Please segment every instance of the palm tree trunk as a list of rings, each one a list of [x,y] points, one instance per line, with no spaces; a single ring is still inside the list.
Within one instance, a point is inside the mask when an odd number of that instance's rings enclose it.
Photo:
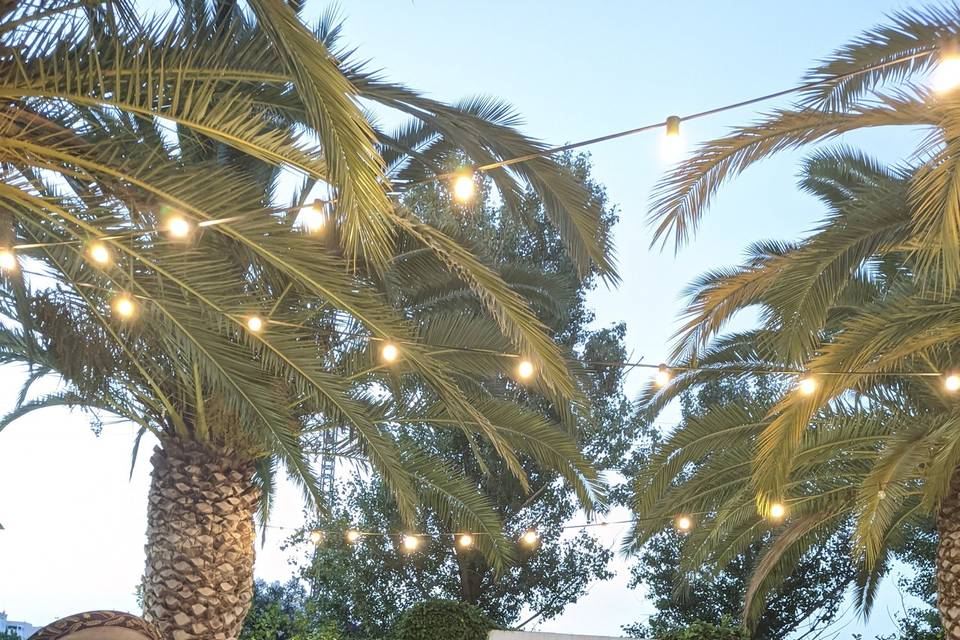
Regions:
[[[252,483],[253,468],[251,463],[237,460],[227,452],[213,452],[193,443],[169,438],[152,455],[153,472],[148,504],[148,519],[143,601],[145,619],[155,624],[167,640],[226,640],[238,637],[253,596],[254,530],[253,515],[260,493]]]
[[[949,494],[942,500],[937,522],[939,537],[937,556],[937,601],[946,640],[960,640],[960,469],[957,469],[951,480]]]

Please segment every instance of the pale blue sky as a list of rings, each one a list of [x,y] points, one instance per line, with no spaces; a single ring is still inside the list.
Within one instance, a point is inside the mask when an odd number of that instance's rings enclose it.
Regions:
[[[882,20],[884,13],[912,5],[884,0],[779,2],[502,1],[484,2],[359,0],[341,5],[346,24],[343,39],[387,76],[444,100],[485,93],[506,99],[524,116],[526,132],[557,144],[628,128],[778,90],[797,83],[805,69],[856,34]],[[85,608],[134,608],[132,593],[141,571],[149,447],[144,447],[132,481],[127,480],[133,429],[126,425],[108,426],[99,440],[91,435],[82,416],[53,411],[20,422],[0,435],[0,520],[8,529],[0,533],[0,604],[14,618],[40,623]],[[590,297],[600,324],[626,321],[628,347],[649,362],[664,361],[680,307],[679,293],[687,282],[705,269],[738,261],[746,244],[762,238],[796,238],[822,213],[818,204],[793,187],[799,155],[785,155],[753,169],[722,191],[693,244],[679,253],[650,251],[645,219],[650,189],[664,168],[657,153],[658,134],[654,132],[591,147],[595,177],[606,185],[611,202],[619,203],[621,222],[615,232],[623,285],[614,291],[599,290]],[[653,611],[640,592],[627,590],[622,560],[617,560],[620,576],[595,588],[559,619],[542,624],[540,630],[617,635],[620,627]],[[747,109],[683,125],[688,144],[723,133],[726,127],[753,119],[758,112]],[[893,161],[909,149],[910,134],[884,131],[847,140]],[[859,631],[878,632],[891,629],[890,612],[900,609],[899,596],[890,588],[868,627],[853,619],[840,637]],[[257,571],[264,578],[285,579],[290,570],[274,536],[259,554]],[[301,514],[295,491],[283,491],[275,522],[297,525]],[[0,411],[11,405],[19,373],[0,369]],[[327,3],[308,1],[307,16],[317,16]],[[643,380],[639,372],[630,379],[634,391]]]

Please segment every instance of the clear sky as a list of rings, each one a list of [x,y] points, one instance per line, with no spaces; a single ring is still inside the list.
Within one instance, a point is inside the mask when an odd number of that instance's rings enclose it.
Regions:
[[[510,101],[525,118],[524,131],[558,145],[721,105],[792,86],[812,63],[895,10],[911,4],[886,0],[728,1],[600,1],[548,0],[461,2],[434,0],[359,0],[341,5],[346,22],[344,40],[387,76],[444,100],[486,93]],[[149,446],[142,446],[139,464],[128,482],[133,428],[125,424],[106,425],[100,438],[92,434],[83,415],[53,410],[25,419],[0,434],[0,560],[0,606],[13,618],[40,624],[79,610],[98,608],[134,609],[133,591],[142,570]],[[616,241],[623,284],[617,290],[599,290],[590,297],[599,325],[626,321],[628,348],[648,362],[664,361],[681,304],[679,293],[687,282],[706,269],[738,261],[747,243],[764,238],[796,239],[821,215],[820,205],[794,188],[799,156],[787,154],[758,166],[722,190],[693,244],[676,254],[651,249],[645,220],[650,189],[664,168],[658,154],[656,132],[591,147],[595,175],[621,209]],[[623,559],[617,560],[618,578],[598,585],[560,618],[541,624],[540,630],[617,635],[622,626],[654,611],[641,592],[627,590]],[[890,631],[891,615],[902,608],[892,583],[868,625],[848,614],[842,635]],[[886,131],[845,139],[893,162],[909,148],[910,133]],[[753,120],[758,112],[747,109],[683,125],[688,144],[722,134],[729,126]],[[257,574],[265,579],[285,579],[291,572],[276,534],[258,551]],[[296,491],[284,488],[274,522],[296,526],[302,520]],[[0,368],[0,411],[12,407],[21,373]],[[324,1],[308,0],[307,14],[312,20],[327,6]],[[633,392],[643,381],[639,372],[630,379]]]

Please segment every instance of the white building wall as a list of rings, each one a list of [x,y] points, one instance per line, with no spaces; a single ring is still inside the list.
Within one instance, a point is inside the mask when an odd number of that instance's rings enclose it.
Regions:
[[[39,629],[28,623],[22,621],[8,620],[6,612],[0,612],[0,632],[15,631],[22,640],[26,640],[30,636]]]

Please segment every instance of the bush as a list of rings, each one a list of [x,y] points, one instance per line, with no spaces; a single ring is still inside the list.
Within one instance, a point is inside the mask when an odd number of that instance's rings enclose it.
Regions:
[[[393,628],[393,640],[486,640],[489,632],[494,626],[477,607],[464,603],[445,600],[435,600],[417,604],[405,611],[399,618]]]
[[[729,622],[725,621],[718,625],[697,621],[681,629],[676,629],[657,636],[657,640],[749,640],[749,635],[746,630]]]

